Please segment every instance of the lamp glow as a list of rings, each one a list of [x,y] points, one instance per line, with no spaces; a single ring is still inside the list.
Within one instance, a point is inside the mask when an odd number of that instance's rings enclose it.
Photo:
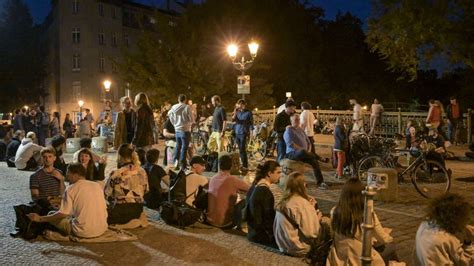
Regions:
[[[237,54],[238,50],[238,46],[234,44],[230,44],[229,46],[228,44],[227,51],[229,56],[233,58],[235,58]]]
[[[84,101],[83,100],[79,100],[78,103],[79,107],[82,108],[84,104]]]
[[[106,79],[103,83],[104,87],[107,93],[108,91],[109,93],[111,85],[111,81],[107,80]]]
[[[258,51],[259,45],[259,44],[255,42],[252,42],[248,44],[249,50],[252,57],[256,57]]]

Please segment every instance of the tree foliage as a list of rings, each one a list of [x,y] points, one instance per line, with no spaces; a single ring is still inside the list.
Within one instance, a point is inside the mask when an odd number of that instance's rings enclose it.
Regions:
[[[462,64],[472,68],[474,64],[474,0],[375,0],[373,6],[373,15],[369,22],[369,28],[367,40],[372,50],[377,52],[388,61],[392,70],[403,71],[411,80],[415,79],[420,65],[430,62],[434,59],[445,58],[452,64]]]

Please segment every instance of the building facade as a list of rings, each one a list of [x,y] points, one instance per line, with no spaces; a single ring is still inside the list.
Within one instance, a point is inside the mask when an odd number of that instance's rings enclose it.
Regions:
[[[49,96],[45,99],[45,104],[49,112],[60,111],[62,119],[67,112],[72,116],[77,118],[80,110],[79,101],[84,102],[82,109],[89,108],[96,119],[103,110],[107,99],[111,101],[113,110],[119,110],[119,99],[123,96],[129,94],[127,82],[118,75],[117,63],[121,61],[123,52],[137,50],[137,43],[146,25],[151,25],[155,23],[153,17],[158,11],[164,15],[177,14],[178,11],[160,10],[125,0],[53,0],[52,9],[46,21],[48,50],[47,77],[43,85],[48,88]],[[106,92],[104,85],[104,80],[109,80],[111,84],[110,91]]]

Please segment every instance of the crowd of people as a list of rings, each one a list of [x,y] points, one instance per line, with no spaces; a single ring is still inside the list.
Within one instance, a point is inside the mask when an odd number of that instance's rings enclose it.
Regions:
[[[91,151],[91,135],[82,135],[79,150],[74,154],[72,162],[66,163],[63,156],[67,134],[63,135],[60,129],[52,129],[47,133],[41,120],[35,130],[24,131],[21,111],[15,132],[7,148],[7,164],[20,170],[35,171],[30,177],[31,200],[42,207],[42,212],[27,214],[31,221],[44,224],[66,236],[71,235],[84,238],[93,238],[103,235],[110,226],[125,229],[149,226],[143,207],[158,209],[169,196],[172,176],[177,169],[186,172],[186,204],[192,206],[201,187],[207,187],[207,207],[204,212],[207,224],[219,228],[245,231],[249,241],[275,248],[287,255],[312,258],[317,261],[326,261],[331,265],[348,265],[359,264],[362,247],[362,227],[364,211],[363,185],[360,180],[351,178],[345,181],[337,203],[326,217],[320,211],[316,199],[308,194],[304,174],[297,172],[283,174],[279,162],[285,158],[308,163],[312,167],[318,188],[327,189],[319,164],[322,159],[317,155],[314,145],[314,116],[310,113],[311,105],[306,102],[301,103],[302,114],[296,115],[296,103],[291,99],[286,101],[283,111],[275,115],[274,130],[277,135],[277,160],[268,160],[257,166],[255,178],[251,185],[231,174],[233,163],[231,155],[221,154],[218,159],[219,171],[209,179],[202,175],[209,162],[200,156],[193,156],[189,151],[192,125],[202,116],[192,106],[185,95],[178,95],[178,102],[169,109],[163,128],[163,135],[168,140],[174,140],[173,153],[171,157],[165,152],[166,165],[159,165],[160,151],[152,146],[156,143],[153,112],[145,94],[140,92],[135,99],[136,111],[129,96],[121,99],[122,110],[116,117],[114,146],[117,154],[116,166],[109,175],[105,174],[106,158]],[[473,227],[469,225],[471,205],[462,197],[455,194],[448,194],[431,201],[428,211],[415,236],[415,262],[421,265],[470,265],[474,262]],[[249,170],[245,144],[253,126],[252,112],[248,110],[244,99],[237,102],[229,122],[219,96],[215,95],[210,99],[214,108],[208,147],[211,151],[219,152],[223,150],[222,140],[228,125],[233,125],[243,170]],[[399,260],[390,228],[384,228],[375,212],[371,214],[374,222],[372,246],[372,260],[376,266]],[[344,124],[338,118],[335,123],[335,148],[339,163],[343,164],[347,142]],[[362,130],[360,106],[355,100],[350,100],[354,107],[353,130]],[[373,102],[379,115],[371,116],[371,134],[384,108],[377,101]],[[412,127],[407,130],[407,144],[414,145]],[[38,139],[54,133],[49,146]],[[319,250],[325,243],[332,243],[325,254]],[[52,124],[59,125],[59,113],[53,120]],[[336,174],[342,176],[342,166],[338,165]],[[436,111],[430,111],[429,117],[436,116]],[[92,118],[87,114],[82,121]]]

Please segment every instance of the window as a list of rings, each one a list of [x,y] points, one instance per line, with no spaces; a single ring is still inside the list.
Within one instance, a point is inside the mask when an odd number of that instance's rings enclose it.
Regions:
[[[124,35],[124,42],[127,47],[130,46],[130,39],[128,35]]]
[[[100,16],[104,16],[104,7],[102,3],[99,3],[98,9],[99,13]]]
[[[105,45],[105,34],[103,32],[99,32],[99,36],[98,34],[99,40],[99,44],[101,45]]]
[[[73,28],[72,33],[72,42],[75,43],[80,43],[80,28]]]
[[[80,54],[74,54],[73,56],[72,67],[72,71],[80,71]]]
[[[115,33],[113,33],[112,38],[112,46],[117,46],[117,34]]]
[[[112,19],[113,17],[115,20],[116,16],[116,8],[114,7],[112,7],[111,11],[112,15]]]
[[[72,13],[74,14],[78,14],[79,10],[79,1],[77,0],[73,0],[72,7]]]
[[[118,71],[118,60],[116,57],[112,62],[112,72],[115,73]]]
[[[82,98],[82,94],[81,81],[73,81],[72,84],[72,93],[73,93],[72,97],[75,102],[81,99]]]
[[[105,72],[105,59],[102,55],[99,60],[99,68],[100,72]]]

